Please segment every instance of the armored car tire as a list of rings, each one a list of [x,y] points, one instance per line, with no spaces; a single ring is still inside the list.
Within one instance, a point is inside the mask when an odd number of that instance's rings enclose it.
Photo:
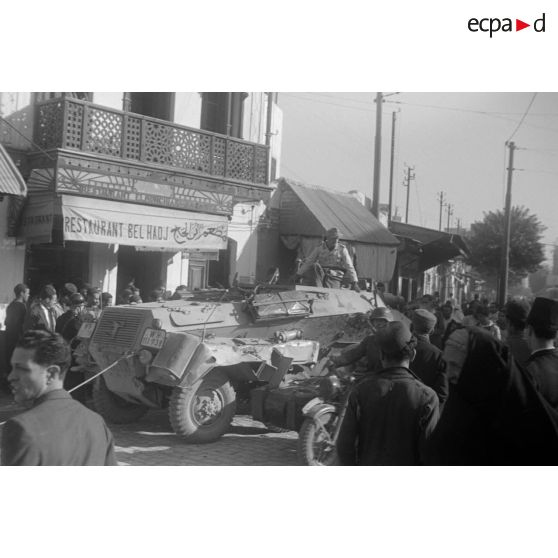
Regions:
[[[110,423],[119,424],[125,424],[135,422],[145,415],[149,408],[147,406],[126,401],[109,390],[104,379],[100,377],[95,380],[92,395],[95,408],[98,413]]]
[[[316,418],[306,418],[301,427],[299,434],[297,453],[298,460],[302,465],[317,466],[331,466],[337,464],[337,455],[334,447],[331,442],[330,434],[334,426],[337,417],[337,413],[333,412],[325,413]],[[321,426],[318,426],[317,421],[319,421]]]
[[[208,374],[197,387],[190,389],[174,388],[170,399],[169,410],[170,421],[175,433],[185,438],[188,443],[207,443],[215,441],[221,437],[229,428],[236,410],[236,394],[226,375],[220,371],[213,371]]]

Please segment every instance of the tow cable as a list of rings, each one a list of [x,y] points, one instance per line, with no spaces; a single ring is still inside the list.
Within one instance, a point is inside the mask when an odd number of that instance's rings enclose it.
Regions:
[[[83,382],[67,391],[71,393],[76,390],[87,384],[103,374],[115,366],[119,363],[135,355],[135,352],[128,352],[123,355],[114,362],[104,369],[94,375]],[[0,422],[0,427],[4,425],[8,420]]]

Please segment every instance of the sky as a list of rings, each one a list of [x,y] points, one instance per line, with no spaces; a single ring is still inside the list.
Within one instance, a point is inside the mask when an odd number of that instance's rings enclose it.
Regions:
[[[459,218],[462,226],[468,228],[472,222],[482,220],[484,212],[504,208],[509,150],[505,142],[511,139],[516,144],[512,180],[512,205],[524,205],[547,227],[543,240],[549,253],[558,238],[558,220],[556,215],[558,178],[558,93],[385,93],[382,116],[380,203],[388,203],[392,118],[392,112],[396,111],[396,125],[394,159],[393,199],[399,215],[405,216],[406,189],[403,185],[407,166],[414,167],[415,179],[411,181],[408,223],[435,229],[439,227],[439,191],[453,207],[450,225],[455,227]],[[283,131],[281,175],[339,191],[359,190],[372,198],[376,116],[375,93],[281,92],[277,99],[283,114]],[[442,227],[447,227],[447,211],[443,208]]]

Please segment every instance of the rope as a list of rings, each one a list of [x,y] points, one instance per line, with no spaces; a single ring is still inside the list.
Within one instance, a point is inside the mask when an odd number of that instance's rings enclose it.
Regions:
[[[69,390],[68,389],[68,393],[71,393],[76,390],[90,382],[106,372],[115,366],[121,361],[132,357],[135,353],[130,353],[124,355],[118,359],[113,363],[90,378],[86,380],[80,384]],[[0,426],[2,426],[8,421],[0,422]]]

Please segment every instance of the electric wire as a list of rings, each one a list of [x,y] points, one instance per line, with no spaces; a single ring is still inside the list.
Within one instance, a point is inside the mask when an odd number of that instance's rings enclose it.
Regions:
[[[528,106],[516,128],[509,139],[508,138],[508,142],[512,142],[511,141],[518,131],[523,123],[537,95],[536,91],[532,97],[530,101]]]

